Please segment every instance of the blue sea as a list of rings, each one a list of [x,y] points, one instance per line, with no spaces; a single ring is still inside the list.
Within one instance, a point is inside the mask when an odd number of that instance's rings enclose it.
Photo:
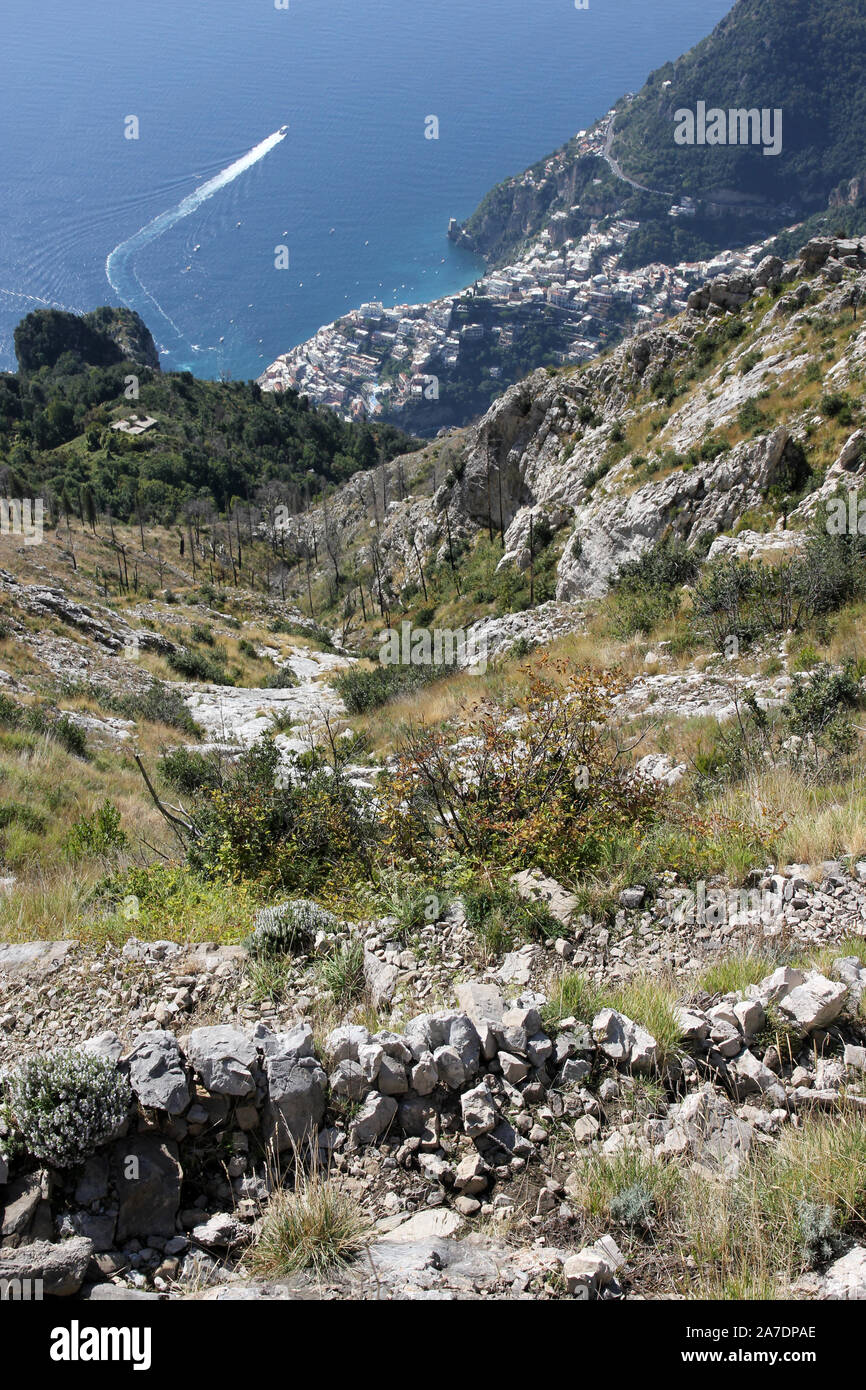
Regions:
[[[450,216],[463,220],[492,185],[543,157],[602,114],[623,92],[639,89],[649,71],[695,44],[730,9],[730,0],[591,0],[584,11],[569,0],[161,0],[132,5],[113,0],[4,0],[0,71],[0,368],[13,368],[12,328],[25,313],[44,304],[84,311],[104,303],[127,303],[143,315],[163,352],[162,364],[207,377],[256,375],[278,355],[361,301],[418,302],[456,291],[477,278],[480,262],[445,239]],[[432,115],[438,119],[438,139],[424,138]]]

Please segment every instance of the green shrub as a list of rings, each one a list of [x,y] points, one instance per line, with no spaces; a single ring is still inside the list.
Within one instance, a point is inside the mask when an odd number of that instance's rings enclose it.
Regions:
[[[334,684],[350,715],[359,715],[381,706],[391,699],[427,685],[448,674],[454,668],[441,664],[416,665],[404,664],[383,665],[377,664],[373,669],[367,670],[355,667],[340,673],[334,679]]]
[[[6,828],[14,824],[20,825],[24,829],[38,834],[44,832],[47,823],[45,817],[23,803],[13,801],[0,806],[0,829]]]
[[[214,757],[186,748],[179,748],[168,752],[161,757],[158,765],[161,776],[170,786],[181,794],[190,797],[218,788],[222,782],[222,774],[220,764]]]
[[[131,1100],[129,1083],[113,1062],[67,1048],[26,1060],[8,1081],[9,1105],[14,1123],[29,1153],[51,1167],[68,1168],[80,1164],[111,1139],[125,1119]]]
[[[7,728],[50,737],[75,756],[83,758],[87,756],[86,736],[83,729],[65,714],[59,714],[49,706],[41,705],[21,706],[4,694],[0,694],[0,725]]]
[[[65,842],[65,851],[69,858],[75,860],[89,856],[113,857],[128,845],[128,838],[121,826],[120,810],[107,799],[91,816],[81,818],[74,823]]]
[[[289,954],[304,954],[311,950],[318,932],[333,933],[339,923],[334,914],[310,900],[298,899],[260,909],[256,914],[253,931],[246,944],[249,954],[257,956],[269,956]]]
[[[181,648],[169,654],[167,658],[169,664],[176,673],[187,680],[219,685],[231,685],[232,681],[223,664],[216,660],[215,656],[192,648]]]
[[[315,891],[337,867],[346,882],[369,873],[371,851],[377,838],[374,806],[370,794],[351,785],[344,770],[352,749],[340,749],[329,764],[320,751],[288,755],[284,761],[272,738],[266,736],[244,752],[225,773],[220,787],[199,797],[192,812],[197,831],[188,846],[188,861],[195,870],[226,881],[254,880],[306,894]]]

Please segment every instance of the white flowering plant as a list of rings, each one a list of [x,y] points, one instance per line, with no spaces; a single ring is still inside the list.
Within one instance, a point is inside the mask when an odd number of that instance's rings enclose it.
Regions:
[[[296,899],[262,909],[256,914],[253,931],[246,944],[250,955],[261,956],[302,953],[311,950],[318,932],[334,933],[339,921],[334,914],[310,900]]]
[[[72,1049],[58,1049],[45,1055],[28,1058],[8,1080],[8,1112],[27,1152],[53,1168],[71,1168],[84,1161],[114,1136],[126,1117],[132,1098],[129,1081],[111,1060]]]

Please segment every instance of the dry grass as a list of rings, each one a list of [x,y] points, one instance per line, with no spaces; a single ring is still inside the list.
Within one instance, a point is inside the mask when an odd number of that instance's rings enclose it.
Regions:
[[[716,795],[710,803],[710,809],[731,818],[752,822],[784,820],[785,826],[777,840],[776,851],[780,863],[800,863],[817,867],[822,860],[849,856],[862,857],[866,851],[866,773],[860,766],[850,781],[841,786],[809,787],[791,771],[775,769]]]
[[[306,1172],[296,1162],[294,1190],[279,1188],[272,1196],[266,1208],[258,1242],[246,1262],[254,1273],[275,1279],[308,1269],[319,1278],[336,1267],[349,1263],[364,1247],[369,1225],[355,1197],[340,1188],[317,1166]]]

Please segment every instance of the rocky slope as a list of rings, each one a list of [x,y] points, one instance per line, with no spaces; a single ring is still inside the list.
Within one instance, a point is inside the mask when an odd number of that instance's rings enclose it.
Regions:
[[[557,572],[557,599],[570,600],[602,594],[619,567],[670,535],[690,545],[721,543],[745,516],[764,507],[771,489],[786,482],[798,466],[802,445],[826,424],[810,404],[804,409],[788,406],[812,359],[802,334],[816,316],[836,329],[851,324],[866,287],[866,250],[863,243],[826,240],[809,243],[795,263],[767,257],[753,272],[732,280],[722,277],[691,297],[689,311],[662,328],[639,336],[579,370],[539,371],[504,393],[478,425],[451,435],[443,448],[449,472],[434,496],[393,501],[377,537],[384,572],[394,592],[418,579],[412,537],[425,561],[443,558],[447,549],[446,516],[454,538],[475,537],[488,528],[505,534],[502,564],[526,568],[530,518],[553,529],[562,550]],[[773,522],[757,546],[796,545],[798,528],[841,483],[854,490],[863,479],[860,433],[852,431],[815,492]],[[353,542],[369,527],[370,476],[360,475],[334,500],[330,521]],[[826,390],[843,391],[857,375],[866,352],[866,329],[856,328],[826,374]],[[738,439],[743,408],[758,408],[771,391],[782,394],[778,418]],[[707,335],[736,319],[743,331],[710,369],[700,367]],[[730,444],[713,457],[699,456],[706,439]],[[672,406],[665,408],[664,393],[681,382]],[[325,529],[321,514],[312,513],[314,523]]]

